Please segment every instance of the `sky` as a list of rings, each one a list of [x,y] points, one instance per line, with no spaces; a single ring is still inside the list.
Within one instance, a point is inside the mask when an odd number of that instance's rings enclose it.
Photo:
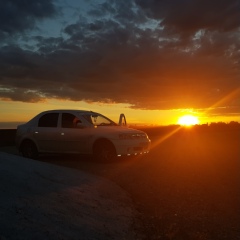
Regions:
[[[130,0],[126,1],[114,0],[1,0],[0,5],[0,122],[25,122],[42,110],[65,108],[91,110],[99,112],[117,121],[119,114],[123,112],[131,123],[168,125],[176,123],[180,115],[191,114],[199,117],[201,123],[216,121],[240,121],[240,0],[139,0]]]

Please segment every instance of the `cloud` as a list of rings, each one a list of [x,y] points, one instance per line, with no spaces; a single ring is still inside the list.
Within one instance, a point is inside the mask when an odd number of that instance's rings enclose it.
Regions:
[[[240,70],[239,66],[240,54],[240,37],[238,11],[239,1],[210,1],[170,1],[139,1],[141,0],[122,2],[110,0],[98,5],[90,10],[85,16],[79,15],[79,20],[63,26],[61,34],[57,37],[39,35],[32,37],[33,47],[28,49],[19,43],[5,45],[0,48],[0,97],[21,101],[38,101],[50,98],[69,99],[75,101],[83,100],[91,102],[105,102],[130,103],[133,108],[152,109],[197,108],[207,108],[219,102],[219,107],[229,107],[234,108],[239,107],[239,92],[225,101],[220,101],[240,86]],[[54,8],[50,3],[51,8],[47,5],[48,12],[43,17],[55,15]],[[37,14],[29,15],[35,19],[39,18]],[[26,25],[22,30],[29,29],[31,25]],[[12,89],[9,93],[6,89]],[[21,28],[16,28],[19,32]]]
[[[0,18],[0,39],[9,36],[11,36],[17,33],[21,33],[24,31],[34,28],[37,21],[45,18],[55,16],[56,11],[52,2],[47,0],[33,0],[35,1],[29,0],[22,1],[12,0],[1,0],[0,7],[1,11]]]
[[[162,20],[161,24],[165,27],[181,34],[192,34],[196,32],[200,29],[203,29],[211,31],[230,31],[238,29],[240,24],[240,0],[225,0],[221,1],[215,0],[210,1],[206,0],[175,0],[171,1],[163,0],[164,1],[152,0],[147,1],[141,0],[135,0],[137,4],[143,8],[149,16]]]

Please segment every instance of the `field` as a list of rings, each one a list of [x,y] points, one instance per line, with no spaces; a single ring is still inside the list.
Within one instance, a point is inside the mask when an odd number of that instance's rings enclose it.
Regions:
[[[45,161],[71,168],[80,169],[109,179],[115,182],[129,193],[132,198],[139,213],[134,228],[146,239],[157,239],[212,240],[230,239],[235,240],[240,239],[240,176],[239,172],[240,166],[240,127],[208,127],[178,128],[174,126],[163,128],[149,128],[145,129],[152,141],[152,149],[150,153],[139,158],[128,158],[121,161],[110,163],[100,163],[96,160],[85,156],[48,156],[40,157],[39,161]]]

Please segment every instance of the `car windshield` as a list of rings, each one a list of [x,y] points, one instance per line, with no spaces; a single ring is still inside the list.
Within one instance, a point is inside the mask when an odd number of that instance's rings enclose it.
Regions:
[[[116,126],[117,124],[111,120],[104,116],[96,113],[92,114],[90,114],[82,116],[87,120],[87,121],[96,126]]]

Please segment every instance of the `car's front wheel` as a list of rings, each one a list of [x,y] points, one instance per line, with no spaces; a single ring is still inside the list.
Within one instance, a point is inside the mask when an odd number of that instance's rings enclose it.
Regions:
[[[116,151],[114,145],[110,142],[106,140],[102,140],[97,142],[94,144],[93,152],[94,156],[97,160],[99,160],[103,162],[108,162],[113,161],[115,160],[117,156]]]
[[[22,153],[23,156],[27,158],[29,158],[36,159],[38,156],[38,151],[36,146],[33,142],[29,140],[25,140],[21,145],[21,149],[20,149]]]

